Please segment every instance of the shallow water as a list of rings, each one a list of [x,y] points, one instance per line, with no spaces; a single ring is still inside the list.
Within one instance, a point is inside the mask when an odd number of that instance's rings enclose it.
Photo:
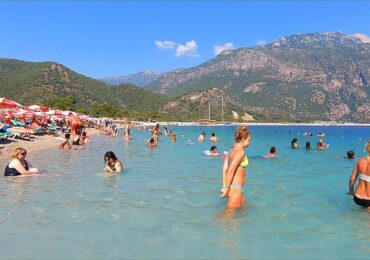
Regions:
[[[252,129],[252,143],[246,151],[251,165],[247,168],[247,182],[245,189],[248,207],[240,210],[230,217],[224,212],[226,201],[219,199],[222,160],[204,156],[202,152],[212,146],[210,142],[198,143],[195,138],[203,131],[207,132],[207,139],[213,131],[222,140],[217,144],[219,151],[228,150],[233,143],[234,127],[168,127],[176,130],[178,141],[173,145],[167,137],[163,137],[157,149],[147,149],[143,142],[150,136],[148,131],[133,131],[133,140],[126,144],[122,139],[107,138],[101,135],[93,136],[93,142],[80,151],[45,150],[28,156],[32,164],[45,172],[42,176],[23,178],[10,178],[0,177],[0,242],[2,246],[0,258],[36,258],[41,259],[64,258],[182,258],[292,258],[370,258],[370,213],[354,204],[351,197],[347,196],[348,180],[355,162],[343,158],[348,150],[353,149],[358,157],[365,155],[364,146],[370,135],[370,127],[318,127],[256,126]],[[297,136],[301,148],[309,140],[313,148],[319,137],[302,137],[304,131],[326,132],[325,141],[330,144],[329,149],[324,151],[298,149],[290,150],[290,141]],[[104,152],[113,150],[124,165],[124,172],[120,175],[102,173]],[[268,152],[270,146],[277,146],[279,158],[265,159],[259,157]],[[193,141],[193,145],[186,144],[189,139]]]

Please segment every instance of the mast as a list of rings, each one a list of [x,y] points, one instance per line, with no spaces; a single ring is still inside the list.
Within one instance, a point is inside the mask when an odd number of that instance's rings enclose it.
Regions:
[[[210,116],[210,101],[208,101],[209,109],[209,122],[211,117]]]
[[[223,103],[223,95],[222,97],[222,124],[224,121],[224,116]]]

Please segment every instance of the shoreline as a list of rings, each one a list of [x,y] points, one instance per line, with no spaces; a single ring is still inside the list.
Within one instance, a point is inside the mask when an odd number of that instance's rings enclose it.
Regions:
[[[335,126],[352,127],[361,126],[370,127],[370,122],[369,124],[361,123],[294,123],[290,122],[276,123],[270,123],[266,122],[262,123],[245,122],[241,123],[230,122],[220,123],[200,124],[199,122],[183,122],[179,121],[175,122],[163,121],[160,121],[156,122],[140,122],[139,126],[154,126],[158,123],[161,126],[236,126],[240,125],[259,126],[322,126],[326,127]]]
[[[59,150],[58,145],[62,141],[57,139],[51,135],[42,135],[40,136],[35,136],[31,141],[27,140],[17,139],[7,139],[4,143],[0,143],[0,170],[3,170],[10,159],[12,153],[15,148],[21,147],[27,150],[27,152],[34,153],[42,150],[54,148]],[[94,135],[100,133],[100,131],[94,128],[87,128],[88,135]]]

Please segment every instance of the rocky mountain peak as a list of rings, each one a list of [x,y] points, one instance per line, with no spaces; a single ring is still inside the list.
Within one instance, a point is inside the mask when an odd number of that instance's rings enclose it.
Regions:
[[[344,34],[340,32],[326,32],[324,33],[317,33],[299,34],[288,36],[284,36],[276,40],[270,44],[274,47],[287,46],[294,46],[301,45],[310,46],[319,44],[320,45],[332,46],[335,45],[351,45],[360,43],[359,38],[367,40],[365,36],[359,35],[353,36]]]
[[[359,40],[363,43],[370,43],[370,37],[364,34],[356,33],[352,35],[351,36]]]

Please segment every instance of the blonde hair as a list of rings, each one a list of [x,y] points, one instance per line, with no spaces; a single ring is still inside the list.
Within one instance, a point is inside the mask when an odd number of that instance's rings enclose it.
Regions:
[[[250,136],[250,133],[247,127],[247,126],[242,125],[241,127],[240,125],[234,135],[234,138],[236,142],[239,142],[246,139]]]
[[[370,155],[370,142],[368,142],[365,147],[365,148],[368,154],[369,153]]]
[[[13,159],[17,159],[19,154],[23,152],[28,152],[23,148],[16,148],[12,153],[11,158]]]

